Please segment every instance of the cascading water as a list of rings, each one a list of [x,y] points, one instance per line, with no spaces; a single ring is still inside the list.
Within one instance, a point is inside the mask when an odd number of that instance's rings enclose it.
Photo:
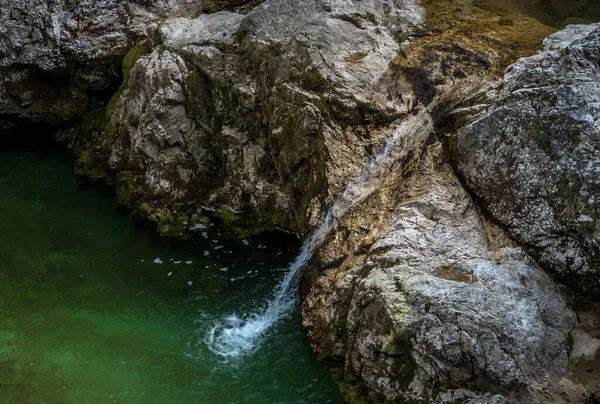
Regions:
[[[54,37],[57,45],[59,48],[60,46],[62,29],[64,24],[69,18],[69,14],[66,10],[64,4],[60,1],[52,12],[51,15],[51,19],[53,30]]]
[[[370,164],[364,172],[349,182],[345,190],[334,203],[323,222],[304,243],[298,256],[290,266],[286,275],[276,289],[272,298],[266,302],[266,308],[242,317],[231,315],[212,326],[206,335],[205,342],[212,352],[224,358],[233,358],[253,352],[259,344],[261,336],[279,320],[289,314],[297,301],[297,286],[302,267],[309,261],[315,251],[325,240],[334,228],[334,221],[341,218],[354,206],[361,202],[381,183],[382,173],[390,169],[391,165],[399,157],[389,158],[395,146],[401,143],[401,149],[406,153],[411,150],[416,150],[416,144],[422,143],[430,132],[431,121],[426,118],[426,109],[423,112],[410,118],[401,125],[387,141],[380,153],[371,160]],[[419,133],[423,136],[415,135]]]
[[[252,351],[255,347],[258,338],[280,319],[288,314],[296,301],[296,287],[301,269],[312,256],[315,249],[331,231],[333,223],[333,217],[330,211],[325,221],[316,230],[311,237],[306,240],[301,249],[300,253],[290,267],[282,282],[278,285],[273,298],[267,302],[267,307],[262,312],[254,313],[244,318],[232,315],[212,327],[207,336],[206,341],[209,348],[214,353],[224,357],[236,357]]]

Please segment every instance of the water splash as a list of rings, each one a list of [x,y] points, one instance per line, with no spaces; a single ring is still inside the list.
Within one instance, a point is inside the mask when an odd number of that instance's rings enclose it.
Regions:
[[[428,137],[415,135],[419,133],[429,134],[428,122],[423,113],[412,117],[401,125],[387,141],[380,153],[374,158],[363,173],[351,180],[344,191],[337,199],[328,213],[325,220],[304,243],[295,261],[291,264],[285,277],[277,287],[272,298],[266,302],[266,308],[242,317],[231,315],[213,325],[206,334],[205,343],[212,352],[226,359],[239,357],[253,352],[259,345],[261,337],[275,324],[290,313],[297,301],[297,286],[302,267],[310,260],[315,250],[322,244],[333,229],[335,220],[341,218],[371,193],[378,186],[399,156],[392,156],[394,149],[407,153]]]
[[[231,315],[213,326],[209,331],[206,337],[206,344],[212,352],[225,358],[237,357],[243,354],[252,352],[258,344],[258,339],[272,326],[291,312],[297,299],[297,285],[302,268],[311,258],[316,247],[320,245],[331,231],[333,226],[333,217],[331,210],[327,215],[326,219],[303,244],[300,253],[290,267],[284,278],[275,291],[273,298],[267,302],[267,307],[261,312],[253,313],[242,318],[236,315]]]

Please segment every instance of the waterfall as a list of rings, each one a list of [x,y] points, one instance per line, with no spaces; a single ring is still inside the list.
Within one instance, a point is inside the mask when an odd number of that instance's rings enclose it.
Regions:
[[[292,310],[297,298],[297,285],[301,270],[311,257],[316,248],[320,245],[331,231],[333,226],[333,216],[330,210],[325,220],[304,243],[298,256],[290,266],[284,278],[277,287],[273,298],[269,300],[266,309],[261,312],[251,314],[243,319],[233,314],[211,328],[206,338],[207,345],[212,352],[223,357],[237,357],[244,353],[251,352],[257,344],[257,339],[280,319],[286,316]]]
[[[61,36],[64,22],[68,19],[70,15],[66,10],[64,4],[60,1],[55,9],[51,11],[51,19],[54,37],[57,45],[60,48]]]
[[[403,156],[418,148],[427,138],[431,132],[432,125],[426,110],[406,120],[393,134],[376,157],[371,159],[370,164],[363,173],[351,180],[342,194],[337,198],[322,224],[316,228],[312,234],[304,243],[295,261],[290,265],[284,278],[277,287],[272,298],[267,301],[266,308],[244,316],[230,315],[212,326],[205,337],[206,344],[212,352],[224,358],[233,358],[250,353],[259,345],[260,339],[267,330],[290,313],[298,299],[297,287],[302,268],[311,258],[315,250],[322,245],[334,228],[334,221],[340,219],[354,207],[380,186],[385,177],[384,173],[389,172],[393,163]],[[395,149],[398,155],[392,156]]]

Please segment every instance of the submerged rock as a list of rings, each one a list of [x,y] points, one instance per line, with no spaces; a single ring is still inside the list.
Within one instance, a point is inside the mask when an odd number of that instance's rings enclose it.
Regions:
[[[600,296],[600,127],[598,119],[600,115],[600,24],[585,26],[571,26],[545,40],[542,51],[537,55],[520,60],[508,69],[504,78],[489,96],[491,104],[457,135],[457,156],[458,168],[467,185],[496,220],[506,227],[509,232],[544,268],[549,270],[561,281],[597,300]]]

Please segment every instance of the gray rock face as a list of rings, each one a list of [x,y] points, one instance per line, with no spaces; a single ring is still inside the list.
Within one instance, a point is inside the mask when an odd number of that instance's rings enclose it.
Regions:
[[[407,33],[423,20],[423,11],[413,2],[383,2],[297,1],[266,1],[247,15],[225,12],[201,15],[196,18],[170,18],[161,23],[157,31],[158,44],[149,52],[143,49],[107,110],[108,126],[88,139],[81,130],[62,135],[83,152],[78,165],[80,173],[100,173],[116,183],[120,194],[134,193],[123,198],[134,202],[134,207],[159,223],[162,232],[179,234],[180,223],[188,220],[164,212],[176,210],[201,215],[210,210],[220,211],[223,218],[251,231],[275,227],[302,232],[324,213],[325,205],[344,189],[346,182],[368,165],[374,150],[385,142],[386,134],[380,128],[409,113],[416,106],[414,85],[409,78],[399,75],[394,81],[404,91],[404,97],[390,96],[384,82],[389,79],[390,63],[396,58],[399,47],[393,36],[399,32]]]
[[[459,170],[469,186],[497,221],[503,224],[510,232],[544,268],[548,268],[562,281],[596,299],[600,298],[600,174],[600,65],[600,24],[586,26],[571,26],[547,39],[540,54],[520,60],[508,69],[498,89],[491,96],[493,105],[458,133],[457,156]]]
[[[0,130],[11,122],[27,121],[58,125],[79,119],[92,104],[104,101],[106,91],[111,92],[119,78],[119,66],[128,49],[136,42],[151,36],[158,22],[168,17],[196,15],[204,11],[213,11],[217,8],[241,6],[251,2],[243,1],[191,2],[186,0],[136,1],[109,0],[105,1],[85,0],[38,0],[32,1],[0,0]]]
[[[129,20],[124,5],[116,1],[98,2],[84,1],[79,4],[70,5],[60,2],[34,1],[2,1],[0,15],[0,70],[2,77],[0,84],[0,115],[10,119],[24,119],[35,122],[60,123],[64,120],[75,120],[87,110],[89,100],[88,91],[101,90],[111,85],[110,69],[118,58],[123,56],[128,44],[125,26]]]
[[[395,207],[382,226],[362,224],[368,235],[355,230],[359,218],[351,214],[340,223],[338,231],[320,251],[313,265],[324,268],[303,304],[305,323],[314,346],[321,355],[344,358],[346,379],[357,381],[366,387],[375,402],[466,402],[553,402],[558,396],[556,385],[567,373],[569,336],[575,324],[575,316],[550,278],[537,268],[520,249],[491,244],[473,203],[449,168],[440,162],[434,147],[396,200]],[[380,195],[365,203],[371,208],[386,198]],[[360,250],[355,243],[366,243]]]

